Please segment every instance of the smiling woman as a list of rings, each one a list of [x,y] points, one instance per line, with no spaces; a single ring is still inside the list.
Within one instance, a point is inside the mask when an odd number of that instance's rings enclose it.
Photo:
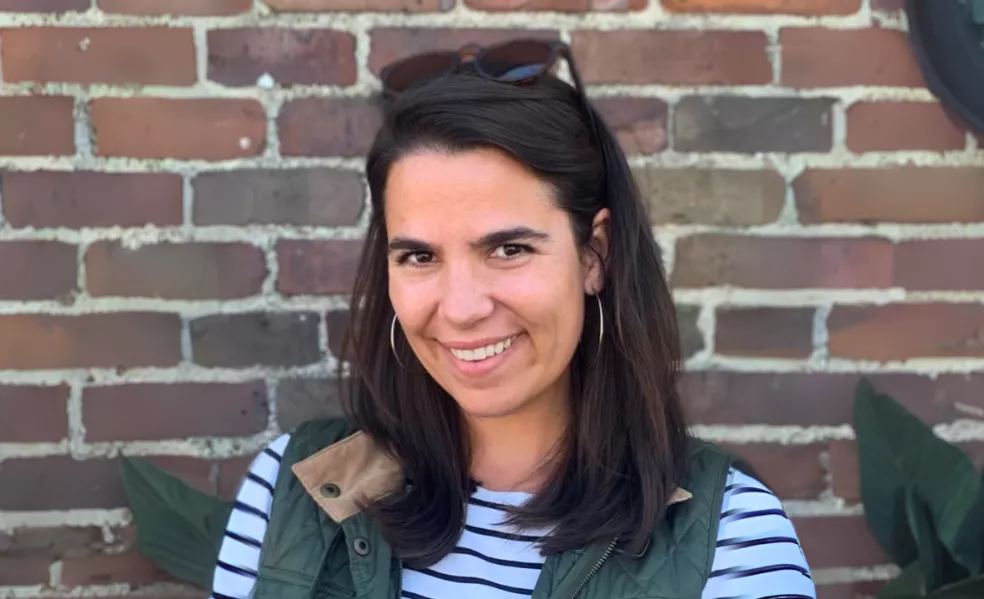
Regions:
[[[350,380],[344,395],[346,419],[305,423],[260,454],[244,481],[219,551],[212,595],[217,599],[390,598],[584,599],[764,597],[813,598],[816,592],[794,529],[777,498],[734,457],[689,435],[676,383],[681,357],[673,300],[643,205],[619,145],[583,92],[573,63],[574,87],[550,74],[550,67],[568,51],[563,44],[522,41],[491,49],[468,48],[460,55],[440,53],[414,57],[383,72],[392,103],[365,164],[373,208],[351,304]]]

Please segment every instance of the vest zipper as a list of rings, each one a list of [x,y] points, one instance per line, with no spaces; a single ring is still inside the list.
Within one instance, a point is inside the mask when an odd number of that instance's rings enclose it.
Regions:
[[[570,599],[576,599],[580,594],[591,579],[600,569],[614,551],[617,543],[617,539],[614,539],[609,545],[598,561],[587,574],[572,594]]]

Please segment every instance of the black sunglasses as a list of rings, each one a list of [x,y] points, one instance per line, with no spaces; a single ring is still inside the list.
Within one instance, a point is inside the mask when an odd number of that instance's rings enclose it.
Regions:
[[[487,47],[469,43],[456,51],[436,51],[415,55],[398,61],[383,68],[380,75],[384,93],[390,96],[396,95],[421,82],[454,72],[465,64],[470,65],[478,76],[501,82],[518,84],[534,80],[551,71],[561,57],[567,59],[576,88],[583,96],[583,86],[574,64],[570,48],[565,42],[533,39],[519,39]]]

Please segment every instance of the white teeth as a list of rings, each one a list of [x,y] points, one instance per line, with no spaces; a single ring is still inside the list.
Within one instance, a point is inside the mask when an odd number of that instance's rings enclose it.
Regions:
[[[499,354],[509,347],[516,337],[514,336],[503,341],[483,347],[470,350],[454,349],[450,350],[453,356],[458,359],[465,361],[479,361]]]

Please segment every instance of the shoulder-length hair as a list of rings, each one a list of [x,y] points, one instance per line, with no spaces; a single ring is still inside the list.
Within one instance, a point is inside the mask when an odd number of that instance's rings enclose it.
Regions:
[[[528,85],[507,85],[467,74],[446,76],[401,94],[385,111],[383,122],[365,163],[372,211],[351,302],[348,344],[352,372],[342,396],[348,418],[402,464],[410,484],[405,492],[366,505],[396,554],[412,567],[430,566],[453,549],[463,528],[466,506],[475,483],[470,479],[468,438],[456,403],[423,369],[400,334],[393,353],[389,336],[394,310],[388,296],[387,237],[384,209],[387,178],[396,160],[423,147],[452,153],[493,147],[517,160],[554,188],[556,204],[568,213],[576,242],[588,251],[593,217],[603,208],[610,209],[610,238],[601,297],[605,317],[603,342],[598,346],[599,315],[592,298],[587,306],[582,342],[572,359],[572,419],[547,482],[511,519],[521,525],[554,527],[540,545],[545,555],[583,547],[593,542],[618,538],[631,552],[641,548],[665,513],[669,498],[686,473],[688,438],[677,389],[680,351],[675,309],[646,210],[618,142],[594,108],[572,87],[550,75]]]

